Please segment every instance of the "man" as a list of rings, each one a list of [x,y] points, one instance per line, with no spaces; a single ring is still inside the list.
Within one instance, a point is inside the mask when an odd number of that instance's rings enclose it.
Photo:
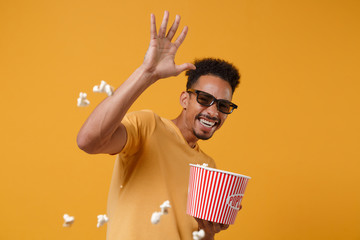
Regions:
[[[172,40],[179,26],[180,17],[176,16],[175,20],[167,33],[169,14],[166,10],[158,33],[156,29],[155,16],[151,14],[151,36],[150,45],[142,64],[113,94],[98,105],[80,129],[77,140],[79,147],[86,152],[93,154],[99,153],[118,154],[115,164],[108,199],[108,214],[109,218],[107,236],[108,240],[119,239],[125,240],[134,239],[192,239],[192,232],[200,228],[205,230],[206,235],[205,239],[213,239],[215,234],[228,227],[224,225],[193,218],[186,214],[186,205],[190,163],[207,163],[211,167],[215,167],[214,161],[199,149],[197,143],[199,139],[208,140],[222,125],[227,117],[237,106],[231,102],[233,92],[239,82],[239,73],[232,65],[222,60],[210,59],[199,61],[194,64],[187,63],[180,65],[175,65],[174,60],[176,53],[186,36],[188,30],[186,26],[174,42]],[[126,114],[129,108],[145,89],[160,79],[179,75],[182,71],[187,71],[188,80],[187,91],[181,92],[180,103],[183,109],[179,116],[173,120],[162,118],[148,110],[135,112]],[[171,208],[168,215],[163,216],[159,224],[153,226],[150,221],[152,213],[159,210],[159,205],[165,201],[170,200]]]

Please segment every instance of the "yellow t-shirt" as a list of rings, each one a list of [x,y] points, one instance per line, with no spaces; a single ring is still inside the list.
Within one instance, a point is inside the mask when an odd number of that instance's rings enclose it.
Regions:
[[[109,218],[107,225],[107,240],[140,240],[144,239],[169,240],[191,240],[193,231],[197,230],[197,224],[193,217],[186,214],[186,210],[190,163],[197,164],[207,163],[211,167],[215,167],[214,161],[199,149],[198,145],[194,148],[190,147],[175,124],[171,121],[160,117],[151,111],[145,110],[127,114],[122,122],[125,126],[127,131],[127,142],[122,151],[118,156],[116,160],[109,192],[107,213]],[[171,207],[166,215],[162,216],[159,223],[155,225],[150,222],[153,211],[161,212],[160,206],[166,200],[170,201]]]

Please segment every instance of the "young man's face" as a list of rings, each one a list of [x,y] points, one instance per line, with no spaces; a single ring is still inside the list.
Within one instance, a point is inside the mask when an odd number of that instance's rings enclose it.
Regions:
[[[188,96],[186,110],[186,124],[189,130],[199,139],[206,140],[212,137],[213,133],[220,128],[226,119],[227,118],[227,114],[220,112],[217,108],[217,104],[215,103],[210,106],[204,106],[197,102],[196,98],[198,94],[192,93],[185,93],[189,95]],[[222,79],[216,76],[210,75],[202,75],[198,80],[192,87],[192,89],[202,91],[212,95],[217,99],[223,99],[231,101],[232,97],[232,89],[229,83]]]

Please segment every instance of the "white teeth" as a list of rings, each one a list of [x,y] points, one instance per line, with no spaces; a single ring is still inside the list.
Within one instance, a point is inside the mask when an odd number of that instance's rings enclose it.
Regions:
[[[208,127],[213,127],[215,124],[215,122],[211,122],[204,119],[200,119],[200,123],[205,126]]]

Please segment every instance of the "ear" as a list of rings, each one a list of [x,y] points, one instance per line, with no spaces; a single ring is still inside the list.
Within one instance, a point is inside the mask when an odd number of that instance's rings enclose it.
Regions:
[[[185,109],[188,107],[189,97],[189,93],[185,91],[183,91],[180,96],[180,104],[184,110]]]

